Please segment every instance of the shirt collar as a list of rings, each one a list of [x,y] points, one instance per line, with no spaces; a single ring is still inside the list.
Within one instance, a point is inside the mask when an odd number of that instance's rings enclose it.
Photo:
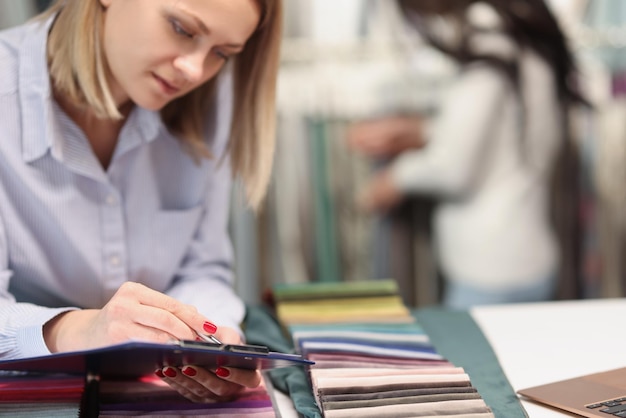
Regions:
[[[162,120],[159,112],[146,109],[136,106],[133,112],[133,126],[138,132],[140,137],[146,142],[151,142],[156,138],[161,131],[166,132],[167,130]]]

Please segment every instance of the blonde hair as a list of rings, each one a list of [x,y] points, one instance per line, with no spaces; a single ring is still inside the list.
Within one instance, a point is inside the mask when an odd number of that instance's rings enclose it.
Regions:
[[[241,53],[234,58],[234,103],[229,150],[234,176],[239,176],[244,184],[248,204],[255,209],[259,208],[266,193],[271,176],[276,139],[276,82],[279,64],[282,29],[282,0],[256,0],[261,10],[261,18],[258,26]],[[51,77],[56,90],[73,102],[91,107],[98,117],[116,119],[123,118],[116,106],[107,83],[106,60],[102,50],[100,35],[103,16],[102,6],[95,0],[56,0],[40,18],[45,19],[58,14],[48,41],[48,57]],[[161,118],[170,131],[177,136],[195,158],[212,158],[204,136],[205,123],[209,111],[215,100],[215,78],[188,94],[173,101],[161,109]]]

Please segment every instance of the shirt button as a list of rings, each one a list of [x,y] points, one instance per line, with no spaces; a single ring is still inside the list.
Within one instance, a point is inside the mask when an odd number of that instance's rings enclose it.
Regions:
[[[111,206],[115,205],[117,200],[116,199],[114,195],[108,195],[106,198],[106,203]]]
[[[121,261],[119,256],[115,255],[109,258],[109,264],[116,267],[120,265],[120,261]]]

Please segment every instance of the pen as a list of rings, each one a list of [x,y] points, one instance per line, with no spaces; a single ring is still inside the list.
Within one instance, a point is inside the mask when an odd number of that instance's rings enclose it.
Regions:
[[[206,342],[217,344],[222,345],[224,344],[213,335],[206,335],[198,333],[196,334],[205,342]]]

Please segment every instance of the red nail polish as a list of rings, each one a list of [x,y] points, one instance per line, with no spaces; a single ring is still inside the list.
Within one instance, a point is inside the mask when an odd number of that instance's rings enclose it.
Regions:
[[[216,375],[223,378],[226,378],[230,376],[230,372],[229,370],[222,367],[218,367],[215,372]]]
[[[166,367],[163,371],[164,375],[168,377],[173,378],[177,376],[176,370],[174,368],[170,367]]]
[[[160,378],[166,377],[165,376],[162,371],[163,370],[158,369],[155,371],[155,375],[159,377]]]
[[[187,376],[192,377],[197,375],[197,371],[193,368],[188,366],[186,366],[182,368],[182,373],[186,375]]]
[[[217,326],[214,324],[210,322],[205,322],[203,325],[203,327],[204,331],[210,334],[214,334],[217,330]]]

